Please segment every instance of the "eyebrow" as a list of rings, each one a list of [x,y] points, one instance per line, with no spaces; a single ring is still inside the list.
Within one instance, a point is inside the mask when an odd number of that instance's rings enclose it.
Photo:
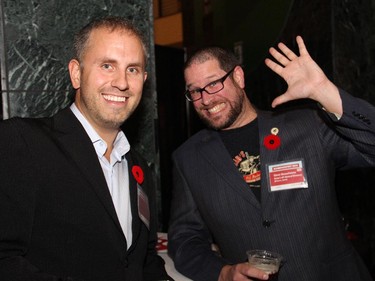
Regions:
[[[207,79],[211,79],[211,78],[215,80],[212,80],[206,83],[203,87],[204,87],[213,82],[217,80],[219,80],[222,78],[220,77],[219,77],[215,79],[213,78],[217,75],[212,75],[205,78]],[[189,84],[186,85],[187,88],[191,87],[193,83],[191,83]],[[200,87],[196,87],[198,88],[202,89]]]
[[[117,64],[118,62],[118,60],[112,58],[106,57],[96,58],[95,62],[99,64],[102,63],[106,63]],[[141,62],[132,62],[128,64],[127,67],[139,67],[144,68],[145,64]]]
[[[117,60],[107,57],[99,57],[95,59],[95,63],[101,63],[105,62],[110,63],[116,63],[117,61]]]
[[[141,68],[145,66],[144,63],[138,62],[134,63],[131,63],[127,66],[130,67],[141,67]]]

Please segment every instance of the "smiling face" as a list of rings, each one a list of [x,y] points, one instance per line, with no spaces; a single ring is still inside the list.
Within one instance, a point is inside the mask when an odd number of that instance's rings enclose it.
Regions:
[[[85,48],[81,61],[74,59],[70,61],[69,68],[72,85],[76,90],[75,102],[78,108],[92,126],[96,129],[98,133],[106,131],[117,131],[123,123],[134,111],[141,100],[143,85],[147,75],[145,71],[145,59],[144,50],[138,37],[127,31],[122,29],[117,29],[111,30],[102,26],[102,28],[94,29],[90,34],[87,45]]]
[[[198,115],[207,126],[217,130],[223,130],[237,128],[247,124],[254,118],[255,111],[253,111],[249,101],[246,97],[244,89],[244,75],[241,67],[237,66],[234,70],[232,75],[227,78],[224,82],[224,88],[220,91],[214,94],[209,94],[203,91],[201,99],[193,102],[193,105]],[[189,65],[184,71],[187,88],[190,90],[202,88],[211,82],[221,78],[227,73],[220,67],[217,59],[209,59],[202,62],[198,61]]]

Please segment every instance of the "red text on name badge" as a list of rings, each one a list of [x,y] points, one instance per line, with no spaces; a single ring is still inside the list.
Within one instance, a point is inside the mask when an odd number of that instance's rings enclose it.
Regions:
[[[291,189],[300,188],[307,188],[307,184],[302,161],[292,161],[294,162],[289,162],[270,165],[268,166],[268,170],[270,183],[270,187],[271,191]]]

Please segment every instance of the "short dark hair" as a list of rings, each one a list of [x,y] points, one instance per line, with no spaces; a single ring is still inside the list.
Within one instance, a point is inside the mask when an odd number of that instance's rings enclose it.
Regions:
[[[83,55],[90,35],[93,30],[101,28],[107,28],[113,31],[117,29],[126,31],[140,39],[143,49],[144,53],[145,63],[147,63],[148,56],[148,52],[147,48],[146,41],[142,32],[134,25],[132,21],[122,17],[112,16],[105,16],[107,17],[98,18],[94,19],[75,34],[73,44],[74,58],[81,61]]]
[[[220,68],[227,72],[234,68],[235,66],[240,65],[240,63],[236,56],[230,50],[215,46],[208,47],[204,47],[194,52],[186,61],[184,66],[184,70],[190,66],[195,63],[202,63],[208,60],[213,59],[217,60],[219,64]]]

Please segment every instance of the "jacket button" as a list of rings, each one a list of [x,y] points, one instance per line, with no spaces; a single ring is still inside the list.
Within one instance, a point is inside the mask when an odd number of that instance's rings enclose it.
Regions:
[[[271,225],[271,221],[267,220],[264,220],[263,223],[262,223],[265,228],[269,228]]]

